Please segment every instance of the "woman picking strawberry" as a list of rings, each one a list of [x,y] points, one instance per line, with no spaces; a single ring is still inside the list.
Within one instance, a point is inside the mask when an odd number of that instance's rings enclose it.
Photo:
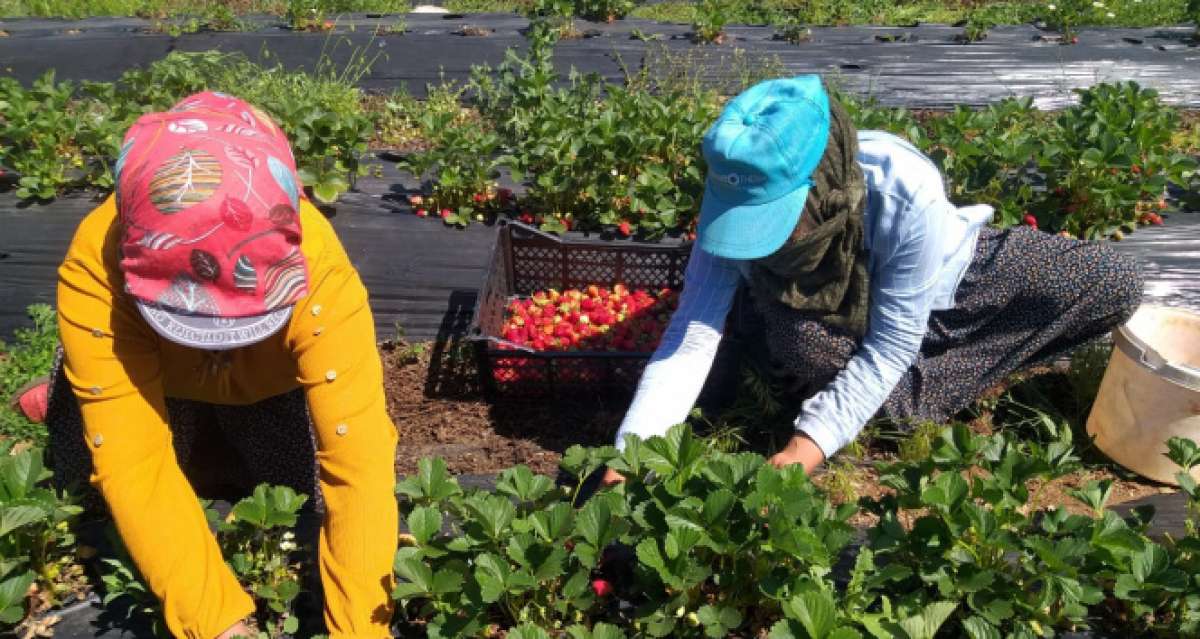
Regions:
[[[161,603],[172,635],[197,639],[257,634],[243,621],[255,607],[223,560],[184,469],[195,450],[218,438],[228,443],[221,456],[239,460],[252,481],[287,485],[323,504],[324,516],[317,547],[325,600],[325,622],[332,637],[390,637],[392,566],[398,523],[393,491],[396,432],[385,410],[381,368],[366,291],[327,220],[299,193],[293,157],[284,135],[263,112],[229,95],[207,92],[186,99],[168,112],[143,115],[128,132],[116,168],[116,192],[82,221],[59,272],[58,303],[63,350],[49,386],[46,420],[50,434],[50,457],[58,478],[91,483],[99,490],[136,565]]]
[[[906,142],[884,132],[856,132],[842,106],[828,95],[817,75],[763,82],[733,99],[702,140],[708,175],[698,232],[678,310],[645,372],[618,434],[619,448],[630,435],[646,439],[685,419],[710,369],[736,289],[746,284],[763,321],[764,365],[800,402],[794,438],[769,461],[778,466],[800,464],[810,471],[850,442],[877,412],[900,422],[948,419],[1006,376],[1101,336],[1127,320],[1141,302],[1142,280],[1138,264],[1103,244],[1072,240],[1023,227],[1000,231],[986,226],[993,213],[988,206],[956,207],[947,200],[942,177],[931,161]],[[609,469],[605,483],[621,481],[621,475]]]

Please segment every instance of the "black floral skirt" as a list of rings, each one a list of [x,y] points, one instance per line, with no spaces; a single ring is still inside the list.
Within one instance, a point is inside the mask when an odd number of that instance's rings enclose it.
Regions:
[[[882,415],[901,423],[946,421],[1010,375],[1055,358],[1076,347],[1105,336],[1132,316],[1142,300],[1143,277],[1137,260],[1118,253],[1106,243],[1079,241],[1022,227],[1004,230],[982,229],[973,258],[957,290],[953,309],[932,312],[918,358],[892,391],[881,409]],[[759,310],[764,347],[758,348],[758,361],[783,386],[789,399],[797,402],[822,390],[845,366],[860,345],[858,339],[809,319],[780,303]]]
[[[305,395],[300,389],[244,406],[229,406],[167,397],[166,405],[173,446],[179,465],[200,497],[231,500],[247,495],[260,483],[288,486],[310,497],[305,510],[320,508],[313,428]],[[86,506],[97,508],[103,504],[88,482],[93,469],[90,451],[86,444],[82,419],[78,403],[63,371],[63,355],[60,347],[51,374],[46,423],[49,436],[47,463],[53,472],[56,486],[81,491]]]

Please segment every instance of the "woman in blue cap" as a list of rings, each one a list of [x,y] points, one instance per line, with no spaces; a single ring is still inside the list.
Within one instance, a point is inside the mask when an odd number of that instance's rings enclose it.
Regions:
[[[877,412],[902,423],[946,420],[1010,374],[1106,334],[1131,316],[1141,301],[1142,280],[1138,264],[1102,243],[1076,241],[1024,227],[1000,230],[987,226],[993,212],[989,206],[956,207],[947,199],[942,176],[931,161],[903,139],[881,132],[855,130],[844,108],[827,94],[819,76],[804,76],[760,83],[732,100],[702,140],[708,173],[698,232],[678,310],[646,370],[618,434],[618,448],[626,436],[651,437],[686,418],[708,374],[737,288],[746,284],[763,321],[766,366],[799,399],[794,438],[770,460],[777,466],[799,463],[810,471],[851,441]],[[605,483],[620,481],[620,475],[610,470]]]

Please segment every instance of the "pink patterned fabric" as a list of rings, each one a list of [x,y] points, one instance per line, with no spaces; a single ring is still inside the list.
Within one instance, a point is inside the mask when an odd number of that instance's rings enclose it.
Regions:
[[[298,214],[301,192],[293,156],[285,135],[264,112],[237,98],[214,91],[187,97],[168,112],[145,114],[127,132],[116,166],[118,212],[124,228],[121,265],[127,291],[139,300],[177,312],[230,318],[249,317],[288,307],[307,293],[308,268],[300,249],[302,235]]]

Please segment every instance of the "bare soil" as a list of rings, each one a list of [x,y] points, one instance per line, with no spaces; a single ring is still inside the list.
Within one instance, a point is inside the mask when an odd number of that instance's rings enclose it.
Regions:
[[[396,465],[397,474],[412,475],[422,457],[442,456],[452,474],[489,475],[522,463],[539,473],[556,476],[563,452],[573,445],[593,446],[610,444],[626,408],[583,396],[568,402],[487,403],[479,391],[472,362],[468,354],[439,351],[429,344],[416,347],[385,343],[382,347],[389,412],[401,436]],[[1112,506],[1175,489],[1130,476],[1106,465],[1088,464],[1087,468],[1044,485],[1030,484],[1032,510],[1061,504],[1074,513],[1086,514],[1086,509],[1068,494],[1092,480],[1112,479],[1114,483]],[[852,501],[862,497],[880,497],[889,491],[878,483],[875,462],[895,461],[897,452],[872,445],[859,459],[836,459],[818,472],[814,481],[830,489],[834,501]],[[992,426],[984,417],[971,424],[973,429],[986,434]],[[854,524],[871,525],[870,515],[859,514]]]

